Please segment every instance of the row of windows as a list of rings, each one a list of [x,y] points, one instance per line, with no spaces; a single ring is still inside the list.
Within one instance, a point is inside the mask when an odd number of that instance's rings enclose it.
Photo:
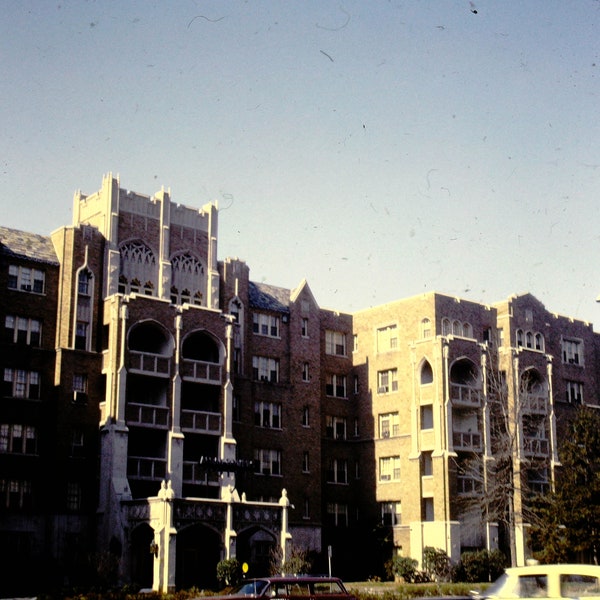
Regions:
[[[282,404],[274,402],[256,401],[254,407],[254,422],[256,426],[265,428],[282,429]],[[345,417],[326,415],[326,436],[331,439],[343,440],[347,439],[347,420]],[[310,426],[309,407],[304,407],[302,414],[302,425],[306,427]],[[354,435],[358,437],[358,420],[354,420]]]
[[[8,280],[8,289],[18,290],[40,294],[43,294],[45,290],[45,274],[42,270],[27,267],[14,265],[9,265]]]
[[[0,507],[14,509],[26,509],[31,508],[33,504],[32,483],[28,480],[22,480],[1,478],[0,481]],[[80,484],[76,482],[68,482],[66,492],[66,509],[72,511],[80,510],[82,499],[82,489]]]
[[[1,423],[0,426],[0,453],[37,455],[37,431],[36,427],[29,425]]]
[[[33,346],[41,346],[41,338],[42,324],[40,320],[12,315],[6,315],[5,320],[5,340],[10,343],[26,344]]]
[[[399,481],[401,477],[400,460],[400,456],[398,455],[379,457],[379,482],[394,482]],[[433,476],[433,459],[431,451],[425,451],[421,453],[421,476]]]
[[[8,397],[35,399],[40,399],[40,377],[38,371],[30,371],[19,369],[5,368],[3,380],[3,396]]]
[[[35,399],[40,399],[40,372],[6,367],[4,370],[2,396],[9,397]],[[73,392],[87,393],[87,374],[73,374]]]
[[[516,342],[518,347],[525,347],[529,349],[534,349],[540,351],[544,351],[545,344],[543,335],[539,332],[525,331],[525,332],[519,328],[516,332]]]

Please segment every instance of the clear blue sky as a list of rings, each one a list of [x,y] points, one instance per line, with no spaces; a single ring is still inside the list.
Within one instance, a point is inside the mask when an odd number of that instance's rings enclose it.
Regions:
[[[169,187],[174,201],[195,207],[216,199],[221,207],[219,257],[236,256],[247,260],[254,280],[293,288],[305,277],[322,307],[351,311],[433,290],[491,304],[513,293],[531,292],[552,311],[592,321],[600,331],[600,212],[598,201],[600,177],[600,2],[596,0],[470,0],[144,1],[3,0],[0,29],[2,134],[1,138],[0,221],[7,226],[45,234],[70,222],[73,191],[96,192],[105,173],[119,174],[122,186],[148,195]]]

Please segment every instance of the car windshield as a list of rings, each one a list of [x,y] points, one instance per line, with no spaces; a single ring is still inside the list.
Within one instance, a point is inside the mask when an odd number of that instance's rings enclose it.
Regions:
[[[246,581],[235,588],[231,590],[230,595],[257,595],[261,594],[268,584],[268,581],[264,580],[249,580],[251,581]]]
[[[517,595],[514,589],[510,590],[508,588],[510,587],[509,582],[509,576],[504,572],[485,592],[485,597],[506,597],[507,595],[516,597]]]

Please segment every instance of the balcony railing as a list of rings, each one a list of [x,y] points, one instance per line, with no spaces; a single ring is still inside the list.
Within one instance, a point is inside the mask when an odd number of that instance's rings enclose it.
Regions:
[[[187,484],[215,486],[219,486],[219,474],[216,472],[207,472],[206,468],[202,468],[198,461],[183,461],[183,482]]]
[[[453,443],[454,449],[461,450],[466,450],[477,451],[481,450],[481,434],[478,432],[459,432],[455,431],[453,434]]]
[[[220,413],[202,411],[182,410],[181,413],[181,427],[183,431],[189,431],[199,433],[206,433],[216,435],[220,435],[221,431],[221,422],[222,418]]]
[[[532,414],[547,414],[547,406],[548,402],[547,395],[531,394],[525,394],[523,398],[523,408],[525,412]]]
[[[479,407],[481,404],[481,390],[472,386],[464,384],[452,383],[450,385],[450,393],[452,404],[456,406]]]
[[[187,380],[192,381],[216,384],[221,384],[222,378],[222,368],[220,364],[213,363],[204,361],[200,361],[188,359],[183,359],[181,365],[181,372],[182,378]]]
[[[170,357],[146,352],[134,351],[129,351],[129,371],[135,373],[139,373],[161,377],[168,377],[170,374]]]
[[[166,465],[167,463],[165,459],[144,457],[138,457],[130,456],[128,459],[128,476],[135,479],[158,480],[164,479],[166,474]]]
[[[537,438],[525,437],[523,446],[524,454],[527,456],[543,457],[548,456],[549,450],[549,440],[544,438]]]
[[[479,482],[475,479],[471,477],[461,476],[457,476],[457,493],[462,495],[467,494],[476,494],[480,492],[481,486]]]
[[[128,402],[126,408],[126,420],[128,424],[141,426],[166,428],[168,425],[169,409],[166,407],[143,404],[138,403]]]

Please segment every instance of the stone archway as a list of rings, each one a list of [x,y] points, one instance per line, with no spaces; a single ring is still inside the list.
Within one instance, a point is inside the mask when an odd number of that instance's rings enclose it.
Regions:
[[[248,562],[249,568],[249,576],[256,577],[266,576],[270,574],[271,561],[278,548],[278,540],[274,533],[261,527],[251,527],[238,533],[237,542],[237,550],[236,555],[240,563]]]
[[[216,567],[221,558],[222,546],[221,536],[211,528],[198,524],[181,529],[177,534],[176,589],[188,589],[195,587],[202,589],[217,589],[218,583],[216,575]]]

